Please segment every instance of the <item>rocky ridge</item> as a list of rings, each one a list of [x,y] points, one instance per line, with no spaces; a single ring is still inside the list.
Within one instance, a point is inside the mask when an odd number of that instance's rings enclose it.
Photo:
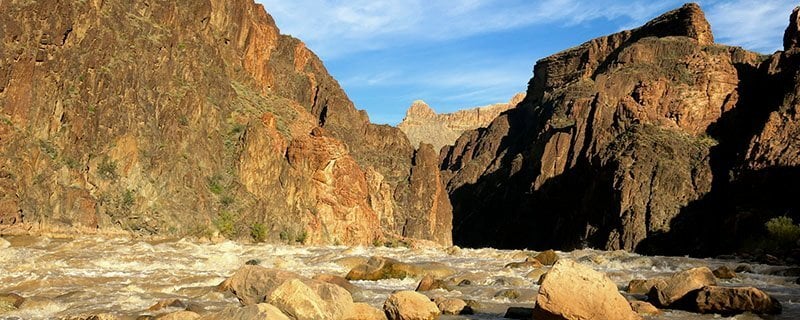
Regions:
[[[407,111],[404,119],[397,127],[407,135],[412,145],[416,147],[423,143],[431,144],[435,150],[441,150],[442,146],[453,145],[463,132],[485,127],[500,114],[514,107],[525,98],[524,93],[518,93],[507,103],[500,103],[461,110],[451,113],[437,114],[431,107],[421,100],[414,101]]]
[[[316,55],[299,40],[281,34],[270,15],[252,0],[175,2],[73,1],[11,1],[0,2],[0,83],[0,224],[42,229],[64,227],[91,230],[114,229],[143,234],[215,236],[304,243],[370,244],[389,238],[415,237],[450,244],[451,208],[437,169],[437,157],[428,150],[416,151],[399,129],[371,124],[365,113],[356,109]]]
[[[638,28],[596,39],[538,61],[524,101],[516,108],[499,116],[486,128],[465,132],[452,147],[444,148],[440,155],[443,173],[454,207],[454,237],[457,244],[469,246],[556,248],[590,247],[681,254],[692,248],[694,254],[708,254],[738,245],[727,239],[743,239],[772,216],[798,211],[778,184],[797,186],[797,140],[793,138],[796,109],[796,61],[797,10],[786,33],[786,50],[767,57],[738,48],[715,44],[710,27],[698,5],[689,3]]]

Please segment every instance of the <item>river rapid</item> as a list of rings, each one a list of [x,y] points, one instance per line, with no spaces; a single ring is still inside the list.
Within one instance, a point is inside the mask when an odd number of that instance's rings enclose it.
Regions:
[[[475,300],[483,306],[487,313],[465,316],[449,316],[441,319],[501,319],[508,306],[534,306],[535,296],[525,294],[538,291],[538,285],[525,275],[531,270],[503,268],[507,263],[523,261],[527,253],[522,251],[487,249],[462,249],[458,250],[327,246],[314,247],[226,242],[211,244],[187,240],[149,241],[100,237],[81,237],[73,239],[59,239],[31,236],[12,236],[0,239],[0,293],[16,293],[27,298],[20,309],[0,314],[0,319],[57,319],[84,314],[110,313],[123,317],[157,314],[146,309],[162,300],[176,298],[212,312],[239,303],[234,296],[216,291],[215,287],[249,260],[258,260],[262,266],[288,270],[309,277],[319,274],[345,275],[350,269],[335,261],[348,257],[386,256],[405,262],[441,262],[457,270],[455,277],[470,279],[470,285],[456,287],[454,291],[434,290],[426,294]],[[662,276],[694,267],[705,266],[712,268],[725,265],[732,269],[745,263],[729,260],[645,256],[617,251],[578,250],[571,252],[559,252],[559,257],[572,259],[605,273],[623,290],[630,280]],[[783,305],[783,314],[765,319],[800,319],[800,285],[795,284],[796,278],[773,275],[788,268],[750,263],[753,273],[740,273],[737,279],[720,281],[721,285],[758,287],[777,298]],[[389,293],[395,290],[415,290],[418,279],[353,281],[355,285],[364,289],[353,298],[380,308]],[[667,311],[650,319],[725,319],[719,316]],[[503,289],[515,289],[522,294],[516,300],[496,295]],[[726,319],[762,319],[756,315],[745,314]]]

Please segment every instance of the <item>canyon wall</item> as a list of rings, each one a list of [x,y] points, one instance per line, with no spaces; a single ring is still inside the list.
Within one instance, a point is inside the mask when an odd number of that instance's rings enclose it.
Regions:
[[[797,13],[792,15],[792,23],[786,34],[786,50],[768,57],[738,48],[715,44],[710,27],[698,5],[688,4],[634,29],[599,38],[538,61],[524,101],[518,107],[499,116],[486,128],[465,132],[454,145],[441,150],[442,171],[454,206],[454,239],[458,245],[515,248],[572,248],[587,247],[681,254],[708,254],[732,248],[757,231],[769,217],[786,214],[800,216],[789,190],[799,191],[798,176],[797,104]],[[788,183],[778,188],[775,182]]]
[[[0,2],[0,114],[0,224],[34,228],[112,229],[144,234],[213,236],[321,244],[371,244],[383,240],[412,237],[450,244],[451,208],[433,155],[427,150],[416,151],[399,129],[371,124],[365,112],[357,110],[317,56],[299,40],[282,34],[264,8],[251,0],[151,1],[92,0],[88,1],[33,1],[11,0]]]

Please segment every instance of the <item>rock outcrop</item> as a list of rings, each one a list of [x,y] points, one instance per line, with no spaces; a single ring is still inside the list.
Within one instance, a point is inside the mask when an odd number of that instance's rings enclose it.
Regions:
[[[376,240],[414,236],[450,244],[450,205],[438,172],[438,160],[421,159],[404,134],[395,127],[372,125],[364,112],[356,109],[319,59],[301,41],[282,34],[264,8],[251,0],[174,2],[168,1],[129,2],[115,1],[2,1],[0,11],[0,102],[0,224],[49,228],[118,229],[143,234],[212,236],[217,233],[229,238],[312,243],[372,244]]]
[[[536,249],[589,247],[683,254],[705,254],[733,244],[725,239],[740,239],[771,217],[798,208],[786,191],[773,185],[797,185],[797,150],[795,101],[797,61],[793,41],[787,40],[787,51],[767,57],[740,48],[717,45],[702,11],[696,4],[687,4],[637,28],[597,39],[538,61],[525,100],[493,121],[487,128],[465,132],[452,147],[445,147],[440,154],[443,173],[454,209],[454,240],[460,246],[483,246]],[[789,27],[786,39],[795,38],[797,27]]]
[[[431,144],[437,152],[444,146],[453,145],[460,135],[466,131],[485,127],[500,114],[514,107],[525,98],[525,93],[518,93],[507,103],[500,103],[461,110],[451,113],[438,114],[427,104],[421,100],[414,101],[407,111],[405,117],[397,127],[406,134],[413,146],[418,146],[423,143]]]

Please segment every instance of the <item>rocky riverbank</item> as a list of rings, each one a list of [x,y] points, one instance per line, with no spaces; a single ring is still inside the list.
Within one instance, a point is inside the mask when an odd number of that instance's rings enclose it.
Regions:
[[[619,251],[580,250],[571,252],[480,249],[464,249],[456,247],[394,247],[302,246],[242,244],[232,242],[204,243],[187,240],[146,241],[104,237],[52,238],[29,236],[10,236],[0,242],[0,287],[1,319],[256,319],[265,314],[292,319],[400,319],[424,319],[438,313],[440,319],[479,319],[530,318],[531,314],[544,315],[580,315],[590,311],[618,315],[621,309],[632,319],[641,316],[650,319],[701,319],[724,318],[746,311],[743,316],[781,312],[773,319],[793,319],[800,316],[800,286],[794,283],[799,275],[796,268],[743,261],[678,257],[650,257]]]

